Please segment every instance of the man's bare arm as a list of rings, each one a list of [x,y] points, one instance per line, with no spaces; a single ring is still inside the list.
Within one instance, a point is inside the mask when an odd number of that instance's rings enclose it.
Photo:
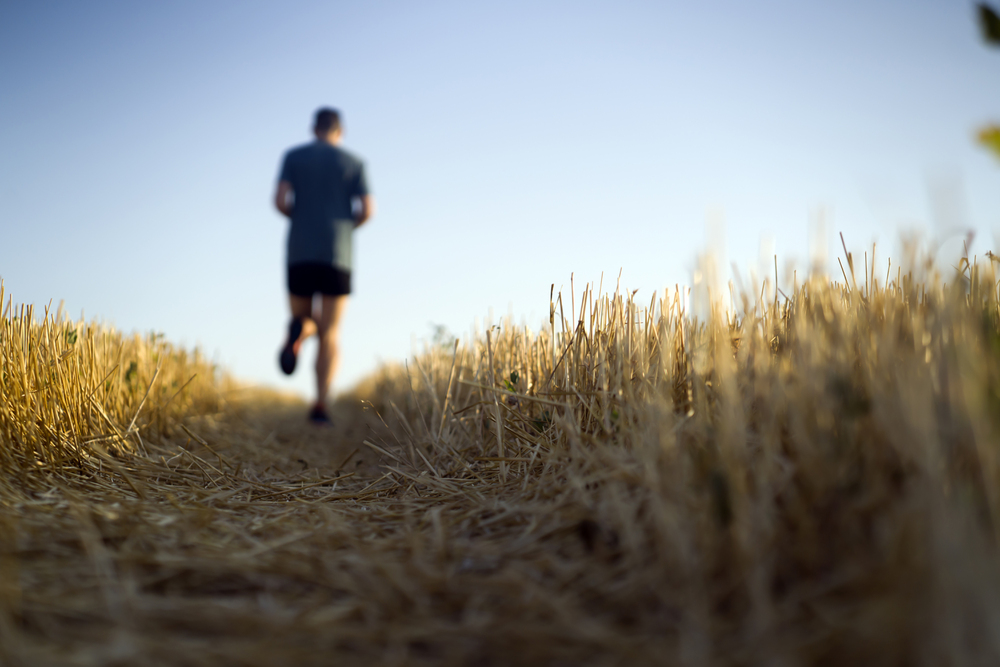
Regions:
[[[360,204],[355,219],[355,224],[358,228],[375,215],[375,201],[373,195],[365,195],[359,198]]]
[[[282,180],[278,184],[277,190],[275,195],[274,204],[278,211],[287,217],[291,217],[293,208],[291,202],[293,192],[291,184],[287,181]]]

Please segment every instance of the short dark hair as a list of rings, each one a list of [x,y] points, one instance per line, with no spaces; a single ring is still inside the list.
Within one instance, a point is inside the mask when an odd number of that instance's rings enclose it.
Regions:
[[[341,129],[341,122],[339,110],[327,107],[323,107],[316,111],[315,115],[314,128],[316,132],[324,134]]]

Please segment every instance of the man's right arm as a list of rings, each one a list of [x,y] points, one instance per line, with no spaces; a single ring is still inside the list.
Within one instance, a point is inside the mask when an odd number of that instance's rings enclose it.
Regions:
[[[281,180],[278,184],[277,190],[275,194],[274,204],[277,210],[287,217],[291,218],[293,209],[291,201],[294,194],[292,188],[291,183],[285,180]]]
[[[367,195],[363,195],[358,198],[359,205],[356,211],[355,220],[355,227],[359,227],[362,225],[374,215],[375,209],[375,204],[374,197],[368,193]]]

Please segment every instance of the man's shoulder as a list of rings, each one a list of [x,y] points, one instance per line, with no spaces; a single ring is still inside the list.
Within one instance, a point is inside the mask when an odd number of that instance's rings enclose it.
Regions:
[[[363,160],[357,155],[339,146],[329,146],[332,150],[336,152],[338,156],[343,162],[356,166],[360,166],[363,164]]]
[[[290,147],[285,153],[286,159],[291,158],[293,159],[299,156],[315,151],[318,145],[318,142],[309,142]]]

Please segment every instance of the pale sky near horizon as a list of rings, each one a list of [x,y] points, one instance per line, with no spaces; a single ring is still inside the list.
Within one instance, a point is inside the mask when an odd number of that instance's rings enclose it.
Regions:
[[[59,303],[127,330],[160,331],[179,344],[197,345],[243,379],[311,394],[312,348],[292,380],[280,375],[275,357],[287,323],[282,247],[287,223],[270,205],[279,163],[285,149],[308,140],[312,112],[320,105],[335,105],[345,114],[345,146],[365,159],[380,212],[357,236],[355,293],[344,323],[342,390],[386,360],[402,360],[438,324],[462,335],[491,312],[537,327],[547,318],[549,285],[617,280],[647,301],[653,291],[691,282],[697,256],[723,228],[725,256],[748,271],[762,255],[808,263],[810,219],[823,209],[831,255],[842,231],[854,251],[876,242],[890,253],[903,229],[923,229],[929,237],[975,229],[974,253],[992,249],[1000,226],[1000,162],[972,141],[977,126],[1000,121],[1000,49],[985,47],[978,35],[972,4],[963,0],[802,2],[453,1],[405,2],[10,2],[0,3],[0,275],[14,302]]]

